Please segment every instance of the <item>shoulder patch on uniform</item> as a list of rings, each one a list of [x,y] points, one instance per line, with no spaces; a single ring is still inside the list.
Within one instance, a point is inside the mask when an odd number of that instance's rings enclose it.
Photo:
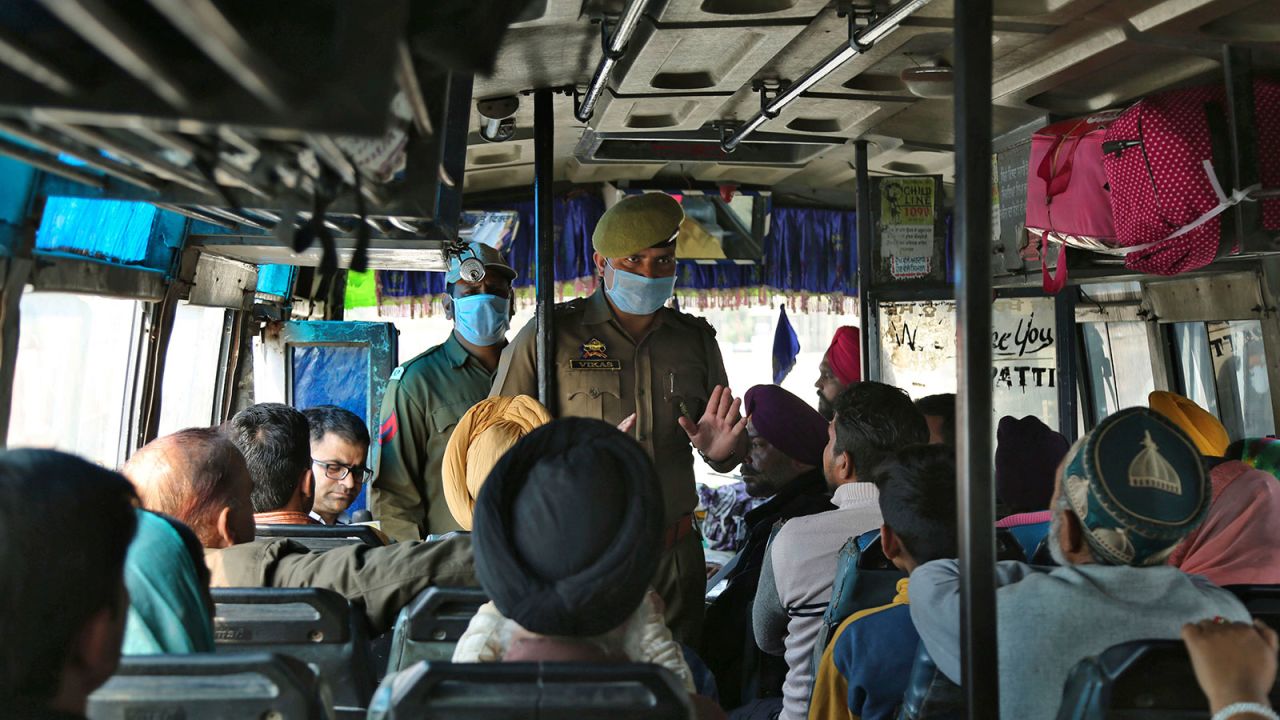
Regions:
[[[398,417],[394,410],[391,414],[383,423],[380,428],[379,443],[381,445],[388,443],[394,439],[398,433]]]
[[[404,366],[397,366],[393,371],[390,376],[389,381],[397,381],[403,376],[405,371]]]
[[[712,337],[716,337],[716,330],[705,318],[688,314],[683,312],[677,312],[676,317],[680,320],[700,330],[708,332]]]

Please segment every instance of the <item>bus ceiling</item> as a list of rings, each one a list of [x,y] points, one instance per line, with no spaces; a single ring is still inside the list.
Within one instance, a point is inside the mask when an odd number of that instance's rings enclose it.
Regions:
[[[951,205],[955,176],[955,0],[452,0],[429,3],[383,0],[354,4],[334,0],[265,6],[221,0],[159,0],[123,5],[96,0],[17,0],[0,19],[0,153],[41,169],[32,198],[71,196],[145,201],[190,219],[186,246],[245,263],[439,270],[447,241],[457,237],[464,197],[530,193],[535,174],[534,90],[550,92],[549,177],[554,184],[615,184],[667,188],[768,187],[779,200],[852,208],[860,156],[868,177],[934,175]],[[1167,87],[1280,68],[1280,31],[1268,0],[994,0],[990,104],[1001,212],[1017,214],[1029,134],[1052,119],[1116,107]],[[995,267],[998,284],[1028,285],[1033,263],[1002,220]],[[1124,274],[1116,265],[1082,268],[1080,280]]]

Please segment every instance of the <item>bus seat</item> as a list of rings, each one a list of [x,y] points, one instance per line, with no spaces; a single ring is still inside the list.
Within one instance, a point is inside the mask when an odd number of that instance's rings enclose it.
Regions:
[[[995,537],[997,557],[997,561],[1008,561],[1027,562],[1028,558],[1022,545],[1012,531],[1006,528],[997,528]]]
[[[480,588],[430,587],[425,590],[399,613],[395,624],[386,674],[394,673],[422,660],[437,661],[451,661],[456,644],[481,606],[489,600]]]
[[[1262,621],[1280,633],[1280,585],[1236,585],[1225,588],[1234,593],[1243,603],[1253,617]]]
[[[1152,718],[1175,720],[1196,718],[1202,720],[1209,717],[1208,703],[1195,677],[1185,645],[1179,640],[1139,640],[1112,646],[1097,656],[1083,660],[1074,667],[1065,684],[1058,720],[1094,720],[1115,719],[1134,720]],[[1271,704],[1280,703],[1280,687],[1272,687]]]
[[[964,698],[961,688],[941,673],[922,642],[918,646],[910,675],[907,689],[896,720],[958,720],[964,716]]]
[[[265,652],[181,655],[125,656],[114,676],[89,697],[87,715],[90,720],[128,720],[136,718],[182,718],[186,720],[220,720],[224,718],[294,718],[301,720],[325,720],[329,715],[318,678],[305,663],[295,658]]]
[[[255,533],[256,539],[288,538],[318,552],[353,544],[363,544],[375,547],[383,546],[383,541],[371,527],[360,525],[339,525],[333,526],[280,524],[282,525],[257,525]]]
[[[362,614],[354,612],[346,599],[336,592],[319,588],[212,588],[215,606],[214,635],[219,650],[242,650],[250,648],[282,654],[309,664],[331,688],[334,707],[342,714],[362,717],[376,686],[376,677],[369,651],[369,640]]]
[[[477,663],[459,664],[423,661],[387,677],[377,691],[368,716],[369,720],[516,720],[675,720],[694,717],[690,698],[677,678],[664,668],[648,664],[509,663]]]

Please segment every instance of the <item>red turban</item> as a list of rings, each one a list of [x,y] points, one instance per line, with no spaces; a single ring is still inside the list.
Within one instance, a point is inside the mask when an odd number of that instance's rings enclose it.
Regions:
[[[861,380],[861,351],[860,332],[858,328],[850,326],[844,326],[837,329],[825,356],[826,362],[842,385],[848,386]]]
[[[785,455],[804,464],[818,467],[822,465],[824,450],[828,440],[827,421],[812,407],[800,398],[776,385],[756,385],[745,393],[743,406],[756,432]]]

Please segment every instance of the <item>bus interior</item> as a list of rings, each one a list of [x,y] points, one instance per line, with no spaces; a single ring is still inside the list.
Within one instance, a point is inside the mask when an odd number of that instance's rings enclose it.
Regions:
[[[734,389],[772,381],[767,358],[781,307],[799,333],[801,351],[786,387],[808,399],[826,341],[841,324],[861,327],[866,377],[905,387],[912,396],[957,392],[969,717],[986,717],[995,693],[993,486],[994,421],[1034,413],[1072,441],[1109,415],[1163,389],[1183,394],[1220,417],[1234,438],[1276,435],[1280,410],[1280,231],[1264,227],[1259,201],[1280,191],[1266,186],[1224,211],[1221,246],[1210,264],[1171,276],[1131,271],[1121,256],[1042,244],[1026,231],[1032,134],[1052,123],[1104,113],[1169,90],[1216,83],[1228,89],[1223,115],[1227,192],[1262,185],[1258,135],[1278,118],[1253,112],[1255,79],[1280,79],[1280,15],[1273,0],[473,0],[261,3],[222,0],[130,2],[15,0],[0,9],[0,430],[8,446],[56,446],[114,469],[146,442],[184,426],[217,425],[253,402],[336,403],[361,415],[377,438],[382,394],[395,367],[442,340],[449,326],[435,297],[460,237],[494,237],[519,271],[516,327],[594,286],[586,243],[601,211],[627,194],[660,190],[678,196],[701,231],[682,240],[677,302],[716,327]]]

